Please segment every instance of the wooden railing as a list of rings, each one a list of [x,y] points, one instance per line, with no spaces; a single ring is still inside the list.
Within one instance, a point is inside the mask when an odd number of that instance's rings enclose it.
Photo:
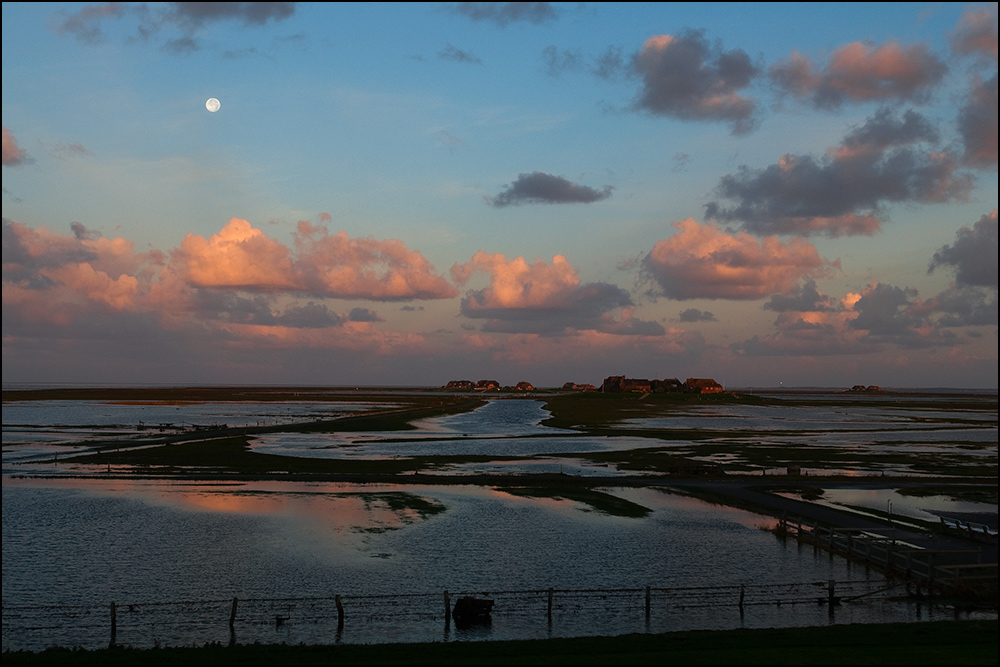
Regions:
[[[982,563],[982,549],[925,549],[893,538],[849,528],[824,526],[802,518],[784,516],[778,524],[777,532],[851,559],[864,562],[893,576],[901,576],[905,581],[918,587],[925,586],[928,593],[961,594],[974,594],[986,590],[995,595],[997,580],[997,563]]]

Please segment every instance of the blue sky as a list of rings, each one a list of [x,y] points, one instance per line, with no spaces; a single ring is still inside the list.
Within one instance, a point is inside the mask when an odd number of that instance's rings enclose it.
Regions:
[[[437,385],[462,378],[558,385],[620,374],[641,377],[713,377],[730,385],[997,386],[997,4],[909,4],[458,3],[424,4],[168,3],[46,4],[3,3],[3,382],[165,382]],[[216,114],[204,108],[210,96],[222,102]]]

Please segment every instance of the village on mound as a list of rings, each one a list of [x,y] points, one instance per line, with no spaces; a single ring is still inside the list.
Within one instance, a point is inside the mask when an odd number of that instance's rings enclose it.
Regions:
[[[676,378],[656,380],[629,378],[622,376],[608,376],[599,388],[591,384],[565,383],[561,388],[565,390],[588,391],[600,391],[606,393],[695,393],[699,394],[722,393],[725,389],[713,379],[703,378],[689,378],[683,382]],[[444,386],[444,390],[465,391],[532,391],[536,388],[529,382],[522,381],[513,386],[502,386],[496,380],[480,380],[475,383],[469,380],[451,380]]]

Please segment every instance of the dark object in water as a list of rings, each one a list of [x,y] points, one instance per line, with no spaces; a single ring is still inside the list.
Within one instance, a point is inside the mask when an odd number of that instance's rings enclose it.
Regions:
[[[470,596],[465,596],[455,602],[452,615],[457,627],[461,628],[476,625],[491,625],[491,611],[494,604],[494,600],[480,599]]]

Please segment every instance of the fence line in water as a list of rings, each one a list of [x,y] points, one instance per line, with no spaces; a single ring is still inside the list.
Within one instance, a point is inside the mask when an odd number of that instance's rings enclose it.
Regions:
[[[340,642],[345,628],[353,630],[375,625],[436,623],[450,630],[452,604],[464,595],[496,601],[492,616],[498,619],[517,618],[519,622],[553,625],[553,619],[625,616],[636,621],[681,610],[738,608],[740,619],[754,607],[810,604],[828,606],[831,616],[836,605],[884,594],[898,587],[880,580],[832,581],[667,588],[486,590],[453,592],[278,598],[244,598],[94,605],[3,606],[3,644],[36,636],[51,638],[51,643],[27,642],[32,644],[74,646],[82,644],[71,637],[87,637],[90,645],[103,636],[109,638],[109,644],[144,645],[185,645],[228,641],[235,644],[237,634],[255,636],[267,628],[303,628],[309,626],[336,628],[334,633],[321,632],[327,643]]]

